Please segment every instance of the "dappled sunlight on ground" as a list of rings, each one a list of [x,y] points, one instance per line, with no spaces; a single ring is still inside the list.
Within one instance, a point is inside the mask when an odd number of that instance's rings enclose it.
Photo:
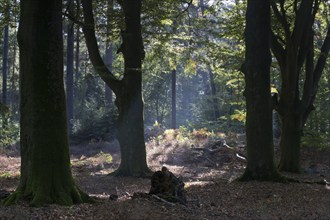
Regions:
[[[167,204],[152,197],[135,197],[135,192],[148,193],[150,189],[150,178],[114,177],[110,175],[119,165],[120,157],[118,142],[94,142],[71,147],[71,164],[75,181],[81,189],[97,200],[97,204],[86,204],[76,205],[70,208],[52,205],[41,208],[29,208],[25,202],[20,202],[20,206],[0,207],[0,219],[4,216],[9,219],[20,219],[24,218],[37,219],[178,219],[310,219],[327,219],[330,215],[329,211],[330,201],[330,190],[323,185],[315,184],[303,184],[293,183],[287,184],[263,182],[238,182],[234,180],[242,174],[247,162],[236,154],[245,155],[244,142],[235,139],[235,135],[230,139],[222,135],[221,137],[204,131],[191,134],[182,134],[172,131],[165,135],[150,139],[146,144],[148,163],[151,169],[155,171],[165,166],[177,176],[181,176],[184,180],[187,193],[187,205]],[[289,175],[301,180],[317,180],[329,177],[329,160],[330,150],[323,150],[304,148],[302,154],[302,162],[304,168],[317,169],[300,175]],[[14,191],[19,181],[19,171],[20,161],[19,154],[7,151],[0,156],[0,195]],[[226,140],[229,147],[225,146],[223,140]]]

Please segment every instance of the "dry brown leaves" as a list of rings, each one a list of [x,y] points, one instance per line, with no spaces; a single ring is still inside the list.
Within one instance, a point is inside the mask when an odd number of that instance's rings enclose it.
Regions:
[[[152,198],[132,198],[135,192],[149,192],[150,179],[114,177],[107,175],[115,169],[118,164],[119,155],[112,151],[107,150],[108,146],[99,149],[105,152],[111,152],[114,158],[111,163],[103,154],[96,153],[89,155],[77,150],[72,163],[74,176],[78,185],[98,201],[94,204],[82,204],[69,207],[63,207],[56,205],[51,205],[40,208],[31,208],[25,202],[9,207],[0,207],[0,219],[325,219],[330,219],[330,190],[323,185],[298,183],[242,182],[231,181],[243,173],[245,163],[236,158],[231,150],[222,150],[208,160],[202,155],[198,155],[187,147],[183,149],[176,143],[166,143],[171,145],[157,146],[163,148],[156,151],[153,146],[148,146],[153,152],[149,151],[149,163],[154,170],[158,169],[165,164],[174,174],[183,176],[186,185],[188,202],[186,206],[179,204],[173,206]],[[318,180],[322,178],[329,178],[330,150],[319,151],[314,149],[305,149],[303,153],[303,164],[306,169],[315,164],[325,169],[324,173],[317,172],[307,173],[293,177],[300,179]],[[2,154],[0,158],[0,190],[13,191],[18,184],[19,158]],[[114,201],[108,198],[113,194],[118,195],[118,199]],[[166,152],[167,155],[160,158],[159,152]]]

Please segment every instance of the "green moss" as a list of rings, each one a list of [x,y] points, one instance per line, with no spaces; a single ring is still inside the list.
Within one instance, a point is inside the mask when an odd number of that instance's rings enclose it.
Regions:
[[[8,178],[12,177],[12,174],[8,172],[4,172],[0,174],[0,178]]]
[[[35,191],[28,193],[24,193],[20,190],[17,190],[8,197],[0,202],[1,204],[7,206],[17,204],[18,200],[26,199],[30,201],[29,205],[32,207],[40,207],[49,204],[56,204],[66,206],[72,206],[73,204],[88,203],[93,203],[96,201],[91,198],[77,187],[75,185],[71,190],[67,192],[63,191],[57,192],[45,193],[44,190],[40,188]]]
[[[22,199],[23,195],[22,191],[18,190],[17,190],[5,199],[1,201],[1,204],[5,206],[7,206],[17,204],[18,201]]]

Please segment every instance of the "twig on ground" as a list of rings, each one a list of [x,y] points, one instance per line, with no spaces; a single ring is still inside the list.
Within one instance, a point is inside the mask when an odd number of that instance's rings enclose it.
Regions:
[[[158,196],[154,194],[153,193],[152,197],[162,202],[163,202],[168,205],[175,206],[175,204],[167,201],[166,200],[161,198]]]

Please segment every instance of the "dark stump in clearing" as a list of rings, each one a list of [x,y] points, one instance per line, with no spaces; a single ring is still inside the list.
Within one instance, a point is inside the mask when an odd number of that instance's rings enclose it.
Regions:
[[[186,202],[186,193],[184,189],[184,183],[181,178],[176,177],[176,176],[165,167],[163,167],[161,171],[157,171],[152,175],[151,182],[151,187],[149,193],[149,194],[154,195],[156,195],[170,202],[179,202],[183,204],[187,203]]]

